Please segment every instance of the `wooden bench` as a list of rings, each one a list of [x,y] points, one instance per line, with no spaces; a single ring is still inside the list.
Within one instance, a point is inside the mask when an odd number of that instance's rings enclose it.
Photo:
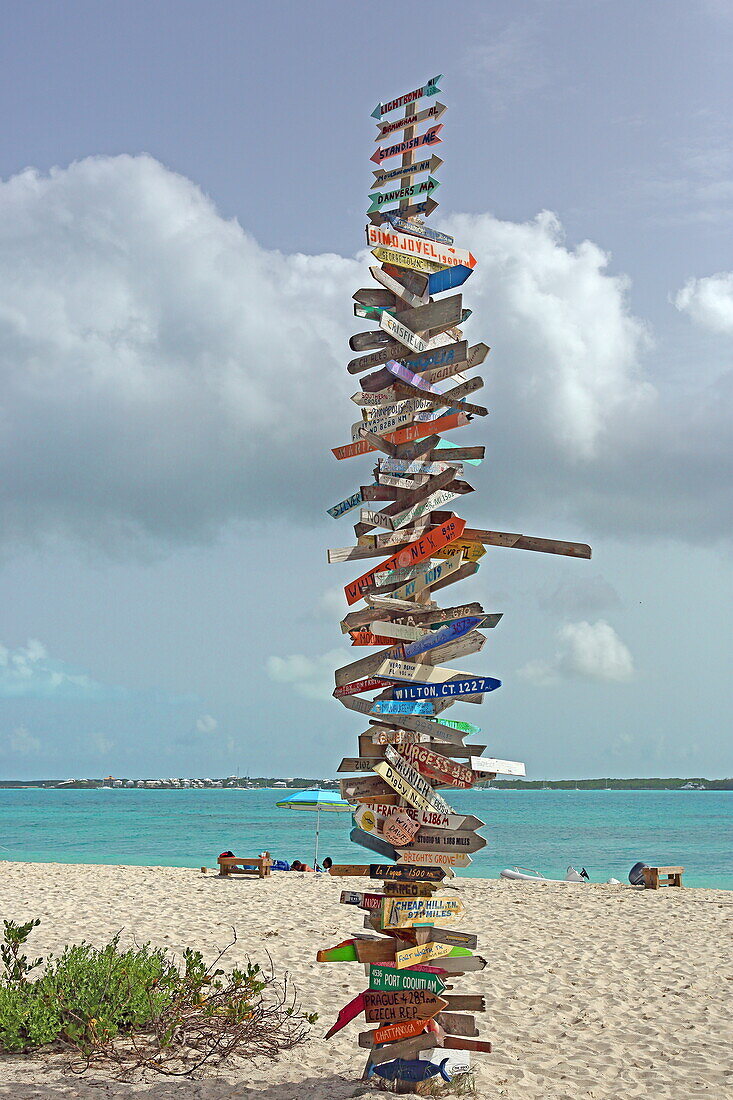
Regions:
[[[684,871],[684,867],[678,866],[660,866],[656,867],[644,867],[645,889],[657,889],[661,886],[673,886],[682,888],[682,875]]]
[[[271,875],[272,862],[270,852],[264,852],[258,857],[251,858],[228,856],[219,856],[217,860],[219,867],[219,876],[226,876],[232,874],[247,874],[263,878]]]

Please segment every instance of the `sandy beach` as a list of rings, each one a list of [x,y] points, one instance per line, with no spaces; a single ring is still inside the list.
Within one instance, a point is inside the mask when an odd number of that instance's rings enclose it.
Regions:
[[[493,1055],[473,1055],[478,1097],[518,1100],[634,1098],[689,1100],[696,1097],[724,1097],[733,1086],[730,1014],[733,973],[731,946],[732,893],[705,889],[637,891],[627,887],[543,885],[465,879],[456,881],[469,915],[461,927],[479,934],[479,951],[490,963],[484,971],[456,979],[454,992],[484,994],[488,1011],[478,1018],[482,1037],[494,1042]],[[0,918],[42,919],[30,945],[33,955],[59,951],[66,944],[84,939],[100,946],[121,929],[123,941],[149,941],[177,952],[190,945],[212,954],[228,942],[234,925],[239,939],[229,956],[230,966],[248,956],[264,962],[269,951],[279,972],[288,970],[304,1007],[321,1015],[308,1042],[274,1064],[239,1063],[223,1073],[210,1071],[194,1082],[153,1077],[123,1084],[95,1069],[81,1078],[65,1073],[63,1057],[6,1056],[0,1060],[0,1096],[23,1100],[34,1097],[186,1097],[215,1100],[232,1098],[342,1100],[377,1090],[359,1079],[366,1058],[355,1042],[363,1017],[326,1043],[322,1038],[340,1007],[364,987],[364,967],[351,963],[315,964],[316,950],[336,943],[361,926],[362,910],[338,904],[341,888],[364,889],[367,881],[281,873],[264,880],[219,877],[213,872],[169,868],[1,863]]]

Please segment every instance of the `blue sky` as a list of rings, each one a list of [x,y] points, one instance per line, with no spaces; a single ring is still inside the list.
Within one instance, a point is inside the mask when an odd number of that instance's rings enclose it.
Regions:
[[[444,129],[436,221],[480,260],[463,296],[474,311],[466,335],[491,345],[481,398],[492,414],[469,431],[489,449],[464,514],[476,526],[592,542],[591,563],[495,549],[459,593],[505,615],[480,654],[461,664],[505,682],[481,710],[490,753],[527,762],[528,775],[730,775],[733,330],[731,54],[733,3],[498,2],[400,5],[400,33],[387,34],[371,8],[332,3],[3,4],[0,87],[7,118],[0,153],[0,775],[331,774],[363,727],[328,697],[333,667],[353,659],[337,626],[348,567],[325,565],[325,548],[350,543],[349,518],[333,521],[324,510],[363,483],[370,461],[335,463],[329,448],[347,440],[356,412],[345,367],[354,288],[367,282],[363,229],[374,140],[373,105],[443,72]]]

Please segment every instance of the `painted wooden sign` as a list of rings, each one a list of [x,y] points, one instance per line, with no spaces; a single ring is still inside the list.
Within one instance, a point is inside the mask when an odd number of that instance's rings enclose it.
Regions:
[[[413,702],[399,702],[392,700],[378,700],[373,703],[370,713],[376,716],[389,714],[420,715],[431,715],[434,711],[434,706],[432,702],[427,700],[421,700]]]
[[[374,1023],[400,1022],[413,1019],[429,1019],[448,1008],[448,1003],[440,997],[423,988],[413,990],[387,991],[366,990],[363,995],[367,1022]]]
[[[429,120],[437,121],[447,109],[445,105],[437,101],[428,107],[414,114],[410,114],[390,121],[378,123],[378,132],[374,140],[379,141],[409,126],[413,126]]]
[[[428,346],[428,342],[417,336],[415,332],[389,313],[381,313],[379,320],[380,328],[391,337],[395,339],[415,353],[420,353],[426,350]]]
[[[414,307],[427,303],[429,299],[427,288],[427,276],[420,276],[416,273],[405,272],[425,280],[425,289],[421,294],[404,286],[403,282],[393,277],[383,268],[371,265],[370,272],[373,278],[396,297]]]
[[[482,827],[485,823],[473,815],[448,814],[433,810],[422,811],[410,806],[400,808],[400,812],[409,815],[422,829],[431,830],[443,829],[458,832],[464,832],[474,831]],[[395,809],[391,806],[374,803],[368,808],[377,816],[386,816]]]
[[[437,433],[453,430],[459,427],[465,426],[470,422],[466,414],[459,412],[446,415],[438,419],[423,423],[408,425],[388,434],[383,441],[390,442],[395,444],[420,440],[426,437],[432,438]],[[380,448],[374,442],[370,442],[367,437],[360,441],[333,448],[332,452],[337,459],[341,460],[372,452]]]
[[[387,657],[378,667],[377,674],[379,678],[391,681],[417,681],[422,685],[452,681],[455,678],[468,678],[469,674],[454,669],[422,663],[416,663],[395,657]],[[476,688],[474,694],[479,692],[481,688]],[[477,677],[476,680],[488,678]]]
[[[369,967],[369,989],[376,991],[390,992],[422,990],[428,991],[436,995],[443,993],[446,987],[444,983],[438,975],[418,972],[407,969],[401,969],[375,964]]]
[[[418,926],[414,928],[417,943],[436,942],[447,944],[451,946],[461,946],[473,950],[477,948],[478,938],[476,934],[450,929],[445,929],[433,926]]]
[[[402,811],[397,810],[385,818],[382,833],[386,840],[394,846],[403,846],[412,842],[419,827],[413,819]]]
[[[454,620],[439,629],[403,646],[403,656],[405,660],[409,660],[429,650],[460,638],[479,627],[483,621],[483,617],[471,616]]]
[[[391,881],[383,883],[384,896],[395,897],[430,897],[437,887],[436,882],[428,882],[420,880],[408,882],[404,881]]]
[[[464,264],[459,264],[444,268],[429,275],[428,288],[428,294],[433,295],[462,286],[473,273],[474,268]]]
[[[440,186],[440,182],[431,175],[426,180],[381,192],[377,191],[369,194],[370,204],[367,210],[368,214],[381,210],[383,206],[409,198],[429,196]]]
[[[333,693],[334,697],[338,698],[344,695],[348,695],[359,694],[376,690],[388,685],[388,682],[383,679],[375,678],[366,678],[359,681],[343,684],[336,687]]]
[[[393,689],[393,695],[398,701],[409,700],[455,697],[481,694],[495,690],[501,687],[501,681],[490,677],[468,677],[461,679],[442,682],[432,682],[425,680],[421,682],[402,685]],[[426,666],[417,666],[422,670]]]
[[[479,758],[475,757],[471,757],[471,766],[474,773],[506,774],[518,776],[525,776],[525,767],[524,763],[483,757]]]
[[[386,1080],[397,1081],[421,1082],[439,1076],[446,1082],[450,1082],[452,1078],[446,1067],[449,1059],[445,1058],[438,1064],[425,1060],[414,1060],[396,1059],[384,1065],[368,1065],[366,1072],[367,1079],[374,1075],[380,1076]]]
[[[385,217],[393,228],[404,233],[410,233],[427,238],[427,239],[450,245],[454,243],[454,238],[449,235],[430,228],[422,224],[412,221],[408,221],[400,217],[397,213],[385,212]]]
[[[400,1041],[372,1047],[370,1054],[369,1066],[377,1073],[383,1064],[395,1065],[396,1060],[410,1065],[410,1060],[416,1059],[422,1052],[434,1049],[436,1045],[436,1035],[423,1031],[422,1033]]]
[[[368,247],[372,249],[377,248],[385,248],[403,257],[417,257],[443,268],[460,265],[473,269],[476,265],[477,261],[470,251],[407,234],[380,226],[369,225],[366,230]]]
[[[356,647],[373,646],[388,646],[394,643],[394,639],[387,636],[379,636],[367,631],[352,631],[350,634],[352,646]],[[418,713],[432,713],[432,711],[425,712],[421,711]]]
[[[470,866],[472,862],[471,857],[467,854],[448,852],[438,850],[422,851],[414,847],[407,849],[398,849],[398,857],[401,866],[405,864],[416,866],[426,865],[431,866],[439,866],[451,868],[464,868]]]
[[[339,1011],[336,1021],[325,1035],[325,1039],[328,1039],[341,1030],[350,1022],[366,1010],[365,991],[358,995]]]
[[[455,851],[472,854],[486,846],[486,840],[474,831],[464,830],[450,830],[436,829],[432,830],[422,826],[407,845],[401,845],[395,842],[395,847],[413,846],[422,851]]]
[[[373,186],[380,187],[387,183],[410,176],[421,174],[425,172],[434,173],[442,166],[443,160],[436,154],[432,154],[430,158],[418,159],[393,169],[386,170],[380,168],[372,170],[374,175]]]
[[[427,631],[419,627],[409,626],[385,620],[376,620],[370,624],[370,630],[383,636],[388,637],[392,640],[407,641],[415,641],[425,636]],[[446,552],[444,550],[436,551],[436,556]]]
[[[420,1035],[425,1032],[427,1021],[420,1019],[387,1025],[370,1032],[364,1033],[366,1042],[362,1043],[360,1038],[360,1045],[371,1046],[382,1043],[393,1043]]]
[[[376,834],[367,832],[355,826],[350,833],[350,840],[355,843],[369,850],[377,853],[380,857],[391,859],[397,861],[397,855],[396,850],[393,846]]]
[[[460,897],[440,896],[428,898],[397,898],[385,901],[383,927],[410,927],[417,924],[424,924],[436,921],[447,922],[459,920],[465,915],[465,906]]]
[[[407,745],[400,747],[401,754],[415,766],[421,773],[431,779],[454,786],[469,788],[475,783],[471,769],[457,763],[425,746],[419,745]]]
[[[396,969],[402,969],[420,962],[435,960],[451,954],[455,949],[448,945],[433,943],[427,943],[396,951]]]
[[[423,810],[428,810],[433,807],[433,803],[422,791],[415,788],[387,761],[376,764],[374,769],[377,774],[410,805]]]
[[[379,246],[371,250],[372,255],[380,262],[410,269],[428,274],[442,270],[442,266],[416,255],[410,255]]]
[[[424,803],[442,812],[448,813],[453,812],[446,802],[406,759],[391,746],[385,746],[385,752],[386,760],[375,765],[375,770],[389,785],[393,785],[392,780],[387,774],[388,767],[394,773],[398,774],[411,790],[421,796],[422,803],[418,808],[425,808]],[[412,805],[415,804],[409,796],[401,791],[397,791]]]
[[[443,127],[442,123],[430,127],[424,133],[391,145],[379,146],[369,159],[377,165],[381,164],[386,160],[398,155],[404,156],[414,150],[433,146],[437,143],[441,143],[442,139],[439,135]]]
[[[350,361],[347,365],[347,371],[351,374],[358,374],[379,366],[402,352],[399,344],[395,342],[392,344],[374,351],[367,355],[359,357]]]
[[[341,797],[347,800],[374,797],[378,798],[385,794],[391,794],[390,786],[383,781],[377,776],[366,776],[355,778],[343,779],[339,780]]]
[[[376,119],[380,119],[385,114],[413,103],[421,98],[435,95],[440,89],[437,82],[443,77],[439,74],[428,81],[422,86],[384,103],[378,103],[370,116]]]
[[[384,894],[375,894],[351,891],[342,891],[340,897],[340,903],[356,906],[371,911],[380,911],[384,900]]]
[[[361,491],[358,491],[332,507],[327,509],[328,514],[334,518],[338,518],[349,511],[358,506],[363,502],[363,497]]]
[[[362,594],[374,585],[374,578],[377,573],[418,563],[432,556],[433,552],[445,546],[462,535],[465,527],[465,520],[456,517],[424,533],[416,539],[398,550],[387,559],[344,587],[347,602],[350,606],[361,598]]]

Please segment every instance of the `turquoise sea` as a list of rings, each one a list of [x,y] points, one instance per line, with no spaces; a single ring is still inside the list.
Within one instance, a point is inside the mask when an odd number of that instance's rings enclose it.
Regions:
[[[222,849],[249,856],[267,848],[275,858],[312,862],[316,816],[313,812],[277,809],[275,803],[286,794],[280,790],[78,790],[0,789],[0,859],[25,861],[211,867]],[[548,877],[563,877],[568,864],[586,867],[593,882],[613,876],[625,882],[631,866],[641,859],[650,864],[680,864],[686,867],[685,884],[733,889],[733,792],[595,791],[451,791],[450,801],[457,811],[474,814],[487,823],[482,832],[488,842],[463,874],[495,878],[503,867],[520,865],[541,871]],[[346,813],[321,814],[320,854],[341,862],[379,862],[378,857],[350,843],[351,817]]]

